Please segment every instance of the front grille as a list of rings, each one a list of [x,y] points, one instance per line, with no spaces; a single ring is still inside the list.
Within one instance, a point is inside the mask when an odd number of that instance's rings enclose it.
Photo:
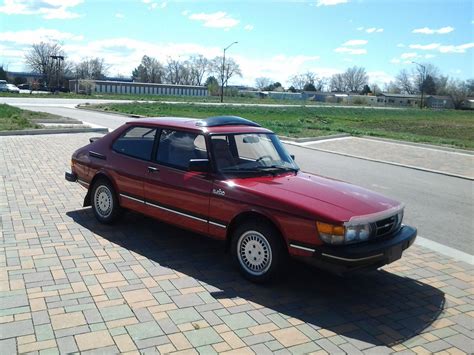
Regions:
[[[398,231],[401,225],[401,221],[399,221],[398,215],[393,215],[393,216],[377,221],[371,224],[372,229],[371,238],[380,238],[388,236]]]

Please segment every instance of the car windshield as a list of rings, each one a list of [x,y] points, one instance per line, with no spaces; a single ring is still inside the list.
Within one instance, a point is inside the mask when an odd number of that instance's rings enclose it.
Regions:
[[[291,157],[287,152],[275,134],[247,133],[243,134],[236,134],[214,135],[211,138],[213,159],[219,172],[232,175],[276,174],[290,171],[296,173],[299,169]]]

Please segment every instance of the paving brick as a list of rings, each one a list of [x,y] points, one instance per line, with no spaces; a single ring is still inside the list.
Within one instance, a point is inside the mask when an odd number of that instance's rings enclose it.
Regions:
[[[213,328],[205,328],[203,329],[199,329],[186,332],[184,334],[188,340],[194,347],[198,347],[206,345],[210,345],[224,341],[215,331]]]
[[[238,314],[228,315],[220,317],[225,323],[227,326],[233,330],[252,327],[257,325],[257,321],[256,323],[250,316],[245,313],[240,313],[242,314]]]
[[[97,349],[114,345],[114,342],[108,331],[103,330],[101,331],[92,332],[84,334],[76,335],[75,338],[77,345],[80,351],[84,351],[88,350]]]
[[[176,324],[180,324],[201,320],[202,318],[200,314],[193,308],[191,307],[187,307],[189,308],[185,308],[173,310],[167,312],[169,316],[173,321]]]
[[[31,320],[22,320],[24,321],[19,321],[7,323],[0,324],[0,339],[4,339],[32,334],[34,333],[33,324]]]
[[[126,326],[126,329],[134,341],[153,337],[157,337],[163,335],[164,333],[159,326],[154,320],[149,322],[142,323]]]
[[[82,312],[75,312],[73,313],[60,314],[51,316],[51,323],[54,330],[60,330],[60,329],[76,327],[87,324],[86,320]]]
[[[66,337],[58,338],[57,341],[58,348],[61,354],[68,354],[73,353],[78,351],[78,349],[75,340],[73,336],[68,336]]]
[[[128,305],[119,305],[115,306],[108,307],[102,308],[100,308],[99,311],[103,319],[106,321],[116,320],[126,318],[132,317],[134,314]]]

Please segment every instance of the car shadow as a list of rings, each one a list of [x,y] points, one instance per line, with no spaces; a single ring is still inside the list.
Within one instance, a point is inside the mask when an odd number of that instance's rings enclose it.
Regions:
[[[287,316],[272,318],[274,322],[290,325],[284,318],[295,318],[304,322],[313,329],[323,328],[330,331],[327,336],[337,335],[351,339],[351,343],[362,349],[378,345],[393,346],[409,339],[419,334],[436,320],[443,310],[445,302],[444,293],[429,285],[410,278],[401,276],[382,270],[364,274],[345,277],[335,276],[295,261],[289,263],[286,277],[273,284],[265,285],[255,285],[243,279],[233,266],[229,253],[225,253],[223,243],[172,226],[132,212],[125,213],[119,222],[111,226],[103,225],[96,221],[90,208],[67,212],[68,216],[84,228],[113,243],[145,257],[151,261],[153,265],[148,271],[152,274],[161,270],[172,269],[195,279],[205,287],[215,299],[242,298],[263,306],[259,311],[268,316],[277,312]]]

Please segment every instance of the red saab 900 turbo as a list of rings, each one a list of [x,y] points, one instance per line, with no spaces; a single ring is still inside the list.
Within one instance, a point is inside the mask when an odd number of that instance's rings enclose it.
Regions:
[[[123,209],[130,209],[205,235],[226,241],[226,247],[230,249],[236,264],[245,277],[256,282],[262,282],[274,277],[284,265],[286,256],[297,257],[325,269],[339,273],[361,269],[374,269],[397,260],[416,238],[416,229],[402,224],[403,204],[366,189],[342,182],[300,171],[275,134],[251,121],[236,116],[223,116],[199,120],[187,118],[156,118],[135,120],[77,150],[72,156],[71,171],[66,173],[66,179],[80,184],[88,189],[83,206],[91,206],[96,218],[103,223],[113,223]]]

